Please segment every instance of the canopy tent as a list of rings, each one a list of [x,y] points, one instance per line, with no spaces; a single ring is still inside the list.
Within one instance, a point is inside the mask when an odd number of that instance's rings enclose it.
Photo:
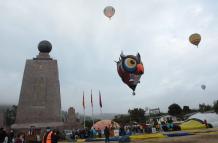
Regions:
[[[91,127],[94,128],[97,130],[104,130],[106,126],[110,128],[114,128],[115,129],[120,127],[118,123],[111,120],[102,120],[97,122]]]
[[[206,120],[208,124],[211,124],[213,128],[214,127],[218,127],[218,114],[214,113],[197,113],[189,117],[189,119],[198,119],[202,121]]]

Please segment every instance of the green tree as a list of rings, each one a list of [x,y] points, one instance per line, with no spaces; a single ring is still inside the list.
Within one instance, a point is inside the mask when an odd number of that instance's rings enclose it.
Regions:
[[[116,115],[113,120],[114,121],[118,123],[122,126],[123,126],[129,123],[130,121],[130,115]]]
[[[145,122],[145,113],[144,109],[139,108],[135,108],[132,110],[129,109],[128,112],[130,116],[130,121],[135,122],[140,122],[138,123]]]
[[[218,100],[217,99],[214,103],[214,106],[213,107],[215,112],[218,114]]]
[[[178,104],[175,103],[171,104],[168,108],[168,112],[169,114],[177,117],[181,117],[182,115],[182,109],[181,108]]]
[[[190,106],[183,106],[183,113],[186,114],[190,113],[191,111],[189,107]]]
[[[93,125],[93,121],[91,117],[87,116],[86,115],[85,124],[86,128],[91,129],[91,128]],[[94,124],[99,121],[101,120],[99,119],[94,119]],[[81,125],[83,126],[84,124],[84,120]]]
[[[62,122],[65,122],[67,119],[67,111],[61,111],[61,114]]]
[[[15,123],[17,108],[16,104],[15,106],[14,104],[13,106],[7,109],[5,113],[5,116],[6,120],[5,118],[6,122],[6,125],[9,126],[10,126]]]
[[[199,104],[199,111],[201,112],[205,112],[211,110],[212,110],[212,106],[208,105],[206,105],[203,103],[204,104]]]
[[[93,125],[93,121],[91,120],[86,120],[85,123],[86,127],[90,129],[91,129],[91,128]]]

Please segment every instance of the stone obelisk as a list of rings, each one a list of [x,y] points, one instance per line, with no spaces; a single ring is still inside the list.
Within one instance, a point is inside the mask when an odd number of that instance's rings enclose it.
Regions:
[[[18,106],[15,124],[12,125],[12,128],[16,129],[23,128],[29,128],[33,126],[37,128],[54,127],[58,127],[63,125],[63,122],[61,120],[61,107],[60,88],[58,72],[57,60],[52,59],[49,54],[52,48],[51,42],[45,41],[41,41],[38,46],[39,53],[36,58],[31,59],[26,61],[25,69],[24,71],[22,84]]]

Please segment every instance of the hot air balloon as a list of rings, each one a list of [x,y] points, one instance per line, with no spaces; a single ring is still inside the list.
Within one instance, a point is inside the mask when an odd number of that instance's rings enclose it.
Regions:
[[[143,64],[141,61],[141,58],[139,52],[136,56],[132,55],[125,55],[124,56],[123,51],[120,55],[119,61],[115,63],[117,63],[117,71],[122,80],[127,86],[133,90],[133,95],[135,95],[135,90],[138,83],[140,83],[140,79],[142,74],[144,73],[144,69]]]
[[[206,85],[202,84],[204,85],[201,85],[202,90],[205,90],[206,89]]]
[[[103,11],[105,16],[109,18],[110,20],[111,18],[114,14],[115,13],[115,9],[111,6],[106,6],[108,7],[105,7],[104,11]]]
[[[195,34],[190,35],[189,40],[191,44],[192,42],[192,44],[197,46],[197,48],[201,40],[201,35],[197,33],[193,33]]]

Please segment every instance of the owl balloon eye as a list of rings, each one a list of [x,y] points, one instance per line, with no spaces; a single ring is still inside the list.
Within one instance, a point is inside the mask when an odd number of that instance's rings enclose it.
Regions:
[[[137,64],[136,60],[132,58],[126,58],[124,61],[124,68],[129,72],[134,72],[136,70],[136,66]]]

